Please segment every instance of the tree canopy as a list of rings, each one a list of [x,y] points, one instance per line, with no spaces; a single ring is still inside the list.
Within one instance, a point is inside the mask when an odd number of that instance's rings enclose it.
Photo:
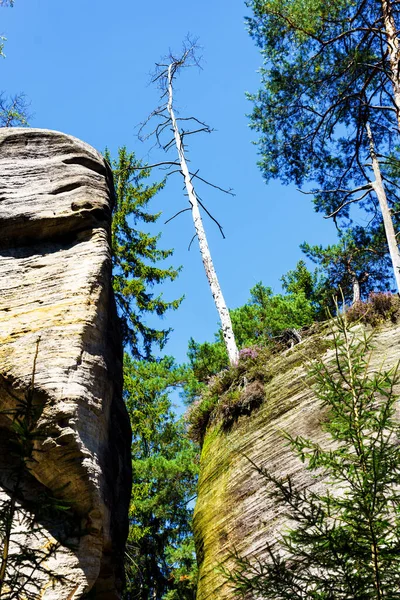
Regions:
[[[379,142],[379,152],[390,149],[397,140],[397,108],[394,101],[393,78],[387,48],[387,35],[380,2],[368,1],[351,2],[344,0],[327,4],[318,0],[266,0],[253,0],[247,3],[255,14],[248,19],[249,31],[262,51],[264,65],[261,71],[261,89],[250,97],[255,105],[251,118],[252,127],[260,133],[261,170],[266,178],[279,176],[285,181],[294,181],[300,185],[307,179],[316,182],[323,191],[338,190],[336,201],[330,195],[317,197],[316,203],[317,209],[328,213],[343,197],[341,190],[349,183],[363,183],[369,178],[362,161],[369,152],[365,126],[366,120],[370,123],[374,136]],[[390,3],[396,17],[399,9],[396,3]]]
[[[124,395],[131,421],[133,435],[132,450],[133,483],[130,510],[130,527],[128,540],[127,563],[128,586],[125,596],[127,600],[140,599],[191,600],[195,598],[196,573],[194,547],[191,531],[191,522],[197,477],[197,449],[187,437],[183,421],[177,418],[172,408],[169,392],[183,386],[187,377],[187,367],[177,367],[172,358],[167,357],[154,361],[135,361],[126,353],[124,369]]]
[[[274,294],[271,288],[264,286],[260,281],[250,291],[250,298],[244,305],[230,311],[235,336],[240,350],[255,345],[263,346],[268,345],[286,329],[300,329],[306,325],[310,325],[317,316],[318,309],[312,298],[311,289],[308,297],[301,285],[291,287],[288,294]],[[209,378],[228,366],[229,362],[220,332],[215,333],[215,342],[196,343],[192,338],[189,342],[188,358],[195,378],[201,383],[207,382]],[[186,385],[186,390],[189,398],[198,394],[201,388],[194,385],[191,379]],[[313,276],[308,272],[311,279],[310,286],[314,286]]]
[[[389,0],[381,3],[367,0],[352,2],[345,0],[328,4],[315,0],[253,1],[248,2],[254,13],[248,20],[250,33],[261,49],[264,58],[260,91],[250,96],[254,104],[250,125],[259,132],[260,166],[266,180],[277,177],[286,183],[293,182],[301,186],[310,181],[315,186],[312,193],[316,210],[336,220],[349,220],[351,205],[357,202],[360,208],[366,210],[371,220],[383,218],[386,236],[397,284],[400,289],[400,255],[391,213],[399,199],[399,182],[390,164],[395,160],[393,149],[398,144],[400,109],[400,80],[395,58],[400,56],[395,22],[399,11],[397,3]]]
[[[355,302],[367,298],[372,291],[385,291],[390,280],[390,262],[384,242],[381,238],[380,231],[372,233],[361,227],[354,227],[341,235],[337,244],[330,245],[324,248],[320,245],[312,246],[304,242],[301,247],[306,256],[318,265],[324,279],[324,285],[320,287],[320,295],[324,295],[327,308],[331,307],[332,303],[327,296],[338,297],[343,295],[345,300],[349,302]]]

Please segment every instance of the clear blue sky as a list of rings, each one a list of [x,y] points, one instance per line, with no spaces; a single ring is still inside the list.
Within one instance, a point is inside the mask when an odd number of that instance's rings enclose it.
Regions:
[[[149,82],[154,65],[170,49],[177,49],[188,32],[197,37],[203,48],[203,70],[187,70],[177,84],[176,97],[182,115],[194,115],[208,122],[217,132],[193,140],[190,156],[193,168],[215,183],[235,189],[234,198],[199,187],[199,192],[212,212],[222,222],[227,238],[222,240],[213,224],[206,220],[211,249],[227,303],[233,308],[247,301],[250,289],[259,279],[279,292],[281,276],[295,265],[302,255],[298,247],[302,241],[326,244],[336,239],[333,225],[314,213],[310,198],[276,182],[266,185],[256,165],[257,151],[251,142],[257,137],[250,129],[246,114],[252,110],[244,92],[257,91],[261,58],[245,28],[244,17],[249,13],[244,3],[225,0],[204,0],[200,2],[150,0],[146,2],[93,0],[15,0],[14,8],[0,8],[0,32],[8,38],[5,49],[7,58],[0,62],[1,88],[10,93],[25,92],[31,101],[31,126],[55,129],[76,136],[102,150],[107,146],[114,152],[120,145],[126,145],[140,157],[153,163],[163,158],[158,151],[151,151],[137,140],[136,127],[158,103],[158,92]],[[164,318],[164,325],[174,328],[167,351],[179,360],[185,360],[188,339],[191,335],[198,341],[212,340],[217,324],[217,316],[195,243],[189,253],[187,248],[194,231],[188,212],[164,227],[162,222],[186,205],[181,182],[176,178],[156,198],[153,209],[164,211],[159,227],[163,230],[162,246],[175,248],[173,263],[184,267],[177,283],[164,286],[166,298],[173,298],[185,294],[185,300],[180,309]]]

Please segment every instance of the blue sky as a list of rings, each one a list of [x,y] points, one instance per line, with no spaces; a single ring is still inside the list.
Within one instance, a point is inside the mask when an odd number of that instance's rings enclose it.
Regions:
[[[149,83],[154,64],[171,49],[179,49],[187,33],[198,38],[202,49],[202,70],[186,70],[177,82],[176,99],[181,115],[195,115],[217,130],[212,134],[194,137],[190,152],[192,168],[213,182],[234,189],[236,196],[232,198],[205,187],[197,189],[207,206],[223,225],[227,237],[223,241],[214,225],[205,218],[212,253],[228,306],[233,308],[246,302],[251,287],[259,280],[279,292],[281,276],[295,265],[302,255],[298,247],[302,241],[326,244],[336,239],[333,225],[314,213],[310,197],[276,182],[265,184],[257,167],[257,148],[251,143],[257,136],[250,129],[246,114],[252,110],[244,92],[255,92],[258,86],[261,56],[245,29],[244,19],[248,11],[244,3],[221,0],[194,2],[180,0],[170,3],[154,0],[140,3],[126,0],[111,3],[105,0],[15,0],[14,8],[0,8],[0,32],[7,37],[6,58],[0,62],[2,88],[9,93],[25,92],[31,103],[31,126],[59,130],[76,136],[102,150],[107,146],[114,154],[119,146],[125,145],[146,161],[155,162],[164,158],[161,152],[137,141],[137,127],[158,103],[158,90]],[[168,185],[157,197],[152,208],[163,213],[159,227],[162,231],[162,246],[175,248],[173,263],[184,267],[177,282],[164,286],[165,297],[170,298],[186,295],[180,310],[165,317],[163,325],[174,329],[167,350],[180,361],[185,359],[188,338],[192,336],[198,341],[212,340],[218,319],[203,271],[197,245],[186,251],[194,230],[187,212],[165,226],[162,222],[187,205],[180,180],[170,178]]]

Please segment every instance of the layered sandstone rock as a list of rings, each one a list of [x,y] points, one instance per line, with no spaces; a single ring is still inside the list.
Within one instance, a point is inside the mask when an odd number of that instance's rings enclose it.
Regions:
[[[130,491],[130,426],[122,398],[122,354],[111,284],[110,228],[113,193],[112,177],[102,156],[88,145],[72,137],[53,131],[29,129],[1,129],[0,134],[0,408],[0,475],[3,498],[13,494],[13,459],[10,452],[16,408],[22,406],[32,379],[34,359],[37,350],[33,395],[36,410],[33,460],[29,460],[17,500],[20,513],[30,512],[40,494],[65,501],[67,509],[50,518],[45,512],[40,517],[40,532],[27,545],[40,550],[53,546],[58,548],[46,560],[46,568],[39,569],[29,585],[39,587],[38,597],[48,600],[74,600],[86,597],[107,600],[119,599],[123,578],[122,561],[127,528],[127,510]],[[14,523],[14,545],[30,534],[21,524]]]
[[[266,551],[266,542],[274,544],[284,523],[279,508],[267,497],[262,477],[248,460],[281,476],[290,475],[298,488],[321,489],[323,482],[315,480],[294,455],[283,437],[282,432],[308,437],[326,446],[328,442],[321,428],[321,422],[324,417],[320,404],[306,379],[310,359],[321,358],[329,363],[334,356],[329,337],[317,335],[306,340],[280,356],[273,358],[268,366],[272,377],[265,390],[265,399],[262,405],[249,416],[244,415],[228,430],[222,428],[221,423],[214,423],[207,431],[202,449],[200,479],[194,518],[194,525],[199,564],[199,581],[197,600],[229,600],[235,597],[221,567],[229,571],[234,565],[232,554],[235,549],[240,556],[264,559]],[[378,370],[385,361],[385,368],[393,367],[400,361],[400,326],[389,325],[381,328],[376,335],[370,368]]]

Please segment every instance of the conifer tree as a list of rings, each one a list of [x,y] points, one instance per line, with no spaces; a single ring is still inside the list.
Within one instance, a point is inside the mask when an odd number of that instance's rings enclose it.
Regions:
[[[315,305],[312,300],[305,295],[304,289],[299,288],[287,294],[274,294],[271,288],[264,286],[260,281],[250,291],[250,298],[244,305],[230,311],[234,333],[240,349],[256,345],[267,346],[275,340],[284,330],[293,329],[297,330],[312,323],[317,314]],[[218,373],[229,365],[229,361],[223,339],[221,329],[215,335],[215,343],[204,342],[200,344],[190,338],[188,353],[189,362],[195,378],[199,383],[206,383],[210,377]],[[196,386],[193,378],[188,380],[185,388],[188,399],[192,398],[197,395],[201,387]]]
[[[191,600],[195,595],[196,574],[194,544],[191,532],[192,507],[187,503],[194,497],[197,474],[197,451],[186,435],[185,428],[172,409],[169,393],[183,385],[189,375],[188,368],[178,367],[170,357],[154,358],[154,347],[164,347],[170,330],[160,330],[147,324],[147,317],[152,315],[163,316],[167,310],[178,308],[180,300],[167,302],[151,293],[151,287],[166,280],[175,280],[179,270],[159,266],[172,255],[172,250],[159,250],[158,243],[160,236],[143,231],[143,225],[156,223],[160,215],[148,212],[149,201],[164,187],[164,182],[144,185],[151,173],[124,147],[119,149],[118,160],[112,161],[108,151],[105,156],[112,165],[116,195],[116,204],[112,220],[113,285],[122,327],[124,345],[126,349],[124,360],[124,398],[132,426],[132,469],[133,480],[129,519],[129,531],[125,564],[127,583],[124,598],[128,600],[175,600]]]
[[[283,289],[286,293],[294,295],[303,294],[312,307],[315,321],[326,320],[327,310],[333,313],[335,308],[333,299],[337,294],[337,290],[333,289],[328,277],[317,268],[311,271],[307,268],[305,261],[301,259],[298,262],[295,269],[289,270],[281,279]]]
[[[260,165],[266,179],[277,176],[285,182],[293,181],[300,186],[309,181],[315,185],[313,192],[316,209],[329,218],[348,219],[351,205],[356,202],[374,216],[378,204],[384,221],[386,236],[398,289],[400,290],[400,257],[392,215],[394,203],[398,201],[398,179],[390,177],[389,159],[398,140],[400,116],[398,30],[394,24],[399,16],[399,5],[391,0],[359,0],[352,2],[345,0],[329,3],[318,0],[252,0],[248,2],[255,15],[248,20],[250,32],[263,52],[262,86],[258,93],[251,96],[255,106],[251,119],[253,128],[260,132]]]
[[[163,316],[168,309],[177,309],[181,300],[165,301],[161,294],[156,295],[150,290],[153,286],[176,278],[179,271],[170,266],[163,268],[160,264],[172,255],[172,250],[162,250],[158,248],[160,234],[153,235],[142,230],[143,225],[155,223],[161,214],[148,212],[147,208],[150,201],[164,187],[164,182],[148,185],[144,184],[150,175],[150,170],[143,167],[134,154],[127,151],[126,147],[121,147],[118,153],[118,159],[112,160],[109,152],[104,153],[113,170],[116,195],[116,201],[112,221],[113,272],[113,286],[120,318],[124,344],[129,348],[135,358],[150,357],[153,344],[162,348],[167,340],[169,330],[159,330],[146,323],[146,316],[153,314]]]
[[[131,421],[133,435],[132,448],[133,483],[130,510],[130,526],[127,549],[127,590],[124,597],[128,600],[168,600],[191,600],[195,598],[196,576],[196,566],[191,524],[197,477],[197,449],[187,437],[184,424],[174,413],[169,396],[170,391],[183,386],[188,377],[188,367],[177,367],[171,356],[153,361],[136,361],[126,354],[124,370],[124,395]]]
[[[306,243],[301,244],[301,248],[307,257],[317,264],[324,277],[325,285],[320,287],[320,295],[336,297],[343,294],[345,300],[353,304],[368,297],[369,293],[373,291],[386,291],[390,275],[390,263],[386,247],[378,238],[379,232],[369,232],[359,226],[342,233],[337,244],[330,245],[324,248],[320,245],[311,246]]]

